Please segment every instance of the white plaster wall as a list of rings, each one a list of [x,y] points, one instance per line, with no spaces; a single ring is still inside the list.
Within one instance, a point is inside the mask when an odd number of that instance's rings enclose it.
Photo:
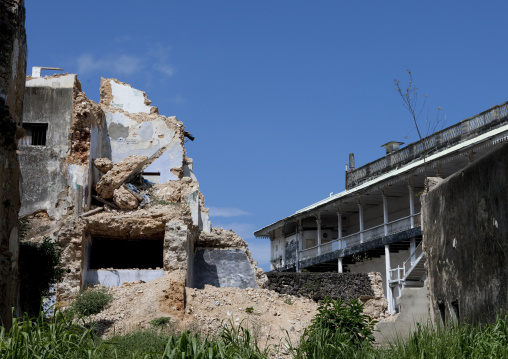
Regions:
[[[77,75],[73,74],[64,75],[59,77],[47,77],[33,78],[26,81],[26,87],[42,87],[65,88],[73,88]]]
[[[106,287],[116,287],[121,285],[126,282],[132,282],[141,281],[147,282],[155,280],[162,277],[164,274],[164,270],[87,270],[85,274],[84,286],[100,284]]]
[[[114,108],[119,108],[131,113],[150,113],[151,107],[145,104],[145,99],[142,91],[133,88],[128,85],[120,84],[112,80],[110,81],[113,99],[109,105]]]
[[[206,233],[210,233],[211,232],[211,228],[212,226],[209,218],[209,214],[201,211],[199,211],[199,229]]]
[[[193,223],[195,226],[199,226],[199,217],[200,213],[199,206],[199,191],[196,190],[187,196],[185,198],[190,208],[191,215]]]
[[[174,180],[178,180],[177,176],[170,171],[174,168],[181,168],[183,164],[183,147],[180,138],[175,135],[175,131],[169,128],[164,120],[160,118],[150,121],[140,123],[133,120],[124,114],[119,112],[115,113],[106,112],[106,121],[110,138],[111,154],[111,158],[114,163],[118,163],[130,155],[137,155],[151,157],[164,147],[166,149],[163,154],[152,163],[144,170],[147,172],[160,172],[160,183],[165,183]]]
[[[183,148],[179,138],[175,136],[172,141],[168,149],[164,153],[145,169],[145,171],[150,172],[160,172],[160,179],[161,183],[165,183],[169,181],[175,181],[179,179],[175,174],[171,172],[171,169],[180,168],[182,167],[183,159]]]

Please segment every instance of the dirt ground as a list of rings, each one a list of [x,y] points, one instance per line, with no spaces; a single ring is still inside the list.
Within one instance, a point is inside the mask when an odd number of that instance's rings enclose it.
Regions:
[[[170,326],[178,330],[190,329],[203,335],[215,335],[222,325],[241,325],[250,329],[262,347],[272,345],[284,352],[286,335],[290,336],[292,343],[296,344],[299,338],[317,311],[317,304],[310,299],[284,295],[265,289],[253,289],[219,288],[207,285],[203,290],[185,288],[185,298],[174,294],[174,289],[181,289],[182,279],[173,273],[167,273],[162,278],[146,283],[138,282],[126,283],[120,287],[107,288],[113,296],[113,300],[105,310],[90,319],[97,321],[105,337],[125,333],[138,329],[154,329],[149,321],[162,317],[172,317]],[[185,309],[182,302],[185,301]]]

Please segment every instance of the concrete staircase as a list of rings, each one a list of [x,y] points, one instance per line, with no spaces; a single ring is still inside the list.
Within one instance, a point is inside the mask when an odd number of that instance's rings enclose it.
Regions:
[[[402,288],[409,287],[422,287],[426,276],[425,261],[425,256],[422,250],[422,241],[420,243],[411,255],[403,264],[402,267],[398,267],[390,270],[390,284],[392,287],[399,286]]]

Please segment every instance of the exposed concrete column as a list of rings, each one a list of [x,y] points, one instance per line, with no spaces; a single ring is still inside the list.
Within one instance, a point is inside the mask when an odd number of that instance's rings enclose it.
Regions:
[[[392,296],[393,295],[392,290],[390,284],[390,271],[391,267],[390,260],[390,256],[389,245],[385,245],[385,256],[386,278],[386,297],[388,304],[388,312],[391,314],[395,313],[394,312],[394,308]]]
[[[387,197],[384,192],[382,195],[383,204],[383,208],[384,226],[384,235],[387,236],[388,234],[388,224],[389,220],[388,213],[388,204]]]
[[[318,251],[318,255],[322,254],[321,253],[321,222],[322,224],[320,213],[318,212],[316,221],[317,225],[317,239]]]
[[[343,273],[343,265],[342,260],[343,260],[342,258],[338,258],[338,273]]]
[[[364,239],[363,233],[364,229],[363,212],[363,205],[361,202],[358,204],[359,212],[359,217],[360,235],[360,242],[363,243],[363,237]]]

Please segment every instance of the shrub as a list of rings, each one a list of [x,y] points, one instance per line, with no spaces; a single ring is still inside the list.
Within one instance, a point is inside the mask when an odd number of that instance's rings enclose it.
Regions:
[[[168,325],[171,321],[171,317],[160,317],[150,321],[150,324],[154,326],[160,327],[166,325]]]
[[[108,293],[106,289],[89,289],[80,294],[71,305],[72,309],[77,313],[83,316],[87,316],[100,313],[109,303],[113,299],[112,295]]]
[[[23,310],[33,315],[39,313],[42,298],[50,295],[50,288],[63,278],[64,270],[60,267],[61,259],[61,250],[56,242],[51,241],[50,237],[45,237],[41,243],[24,242],[20,242],[19,257],[20,299]]]
[[[373,331],[374,326],[377,322],[366,315],[362,313],[363,308],[363,304],[356,299],[346,303],[339,299],[337,301],[327,298],[320,304],[317,315],[312,319],[311,325],[303,333],[300,346],[296,351],[297,357],[314,358],[319,358],[332,357],[336,358],[345,357],[367,346],[371,346],[372,341],[374,340]]]

